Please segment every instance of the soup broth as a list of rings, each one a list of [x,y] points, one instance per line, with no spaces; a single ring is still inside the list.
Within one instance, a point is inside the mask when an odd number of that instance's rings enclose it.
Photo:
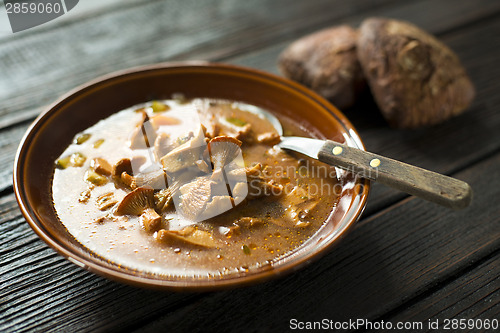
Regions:
[[[170,100],[156,101],[131,107],[102,120],[78,135],[56,161],[52,190],[54,206],[60,220],[75,239],[95,254],[123,267],[148,273],[179,277],[218,276],[244,272],[267,265],[291,253],[318,231],[337,205],[340,184],[335,169],[310,158],[286,152],[276,146],[279,136],[270,122],[254,113],[255,106],[223,100],[198,99],[188,100],[178,97]],[[309,132],[285,118],[280,118],[286,135],[311,136]]]

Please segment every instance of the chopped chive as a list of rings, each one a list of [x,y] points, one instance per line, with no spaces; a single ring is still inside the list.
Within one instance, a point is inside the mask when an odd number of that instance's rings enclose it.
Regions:
[[[170,108],[169,106],[163,103],[157,101],[153,101],[151,107],[153,111],[153,113],[163,112],[169,110]]]
[[[100,147],[104,142],[106,140],[102,139],[98,139],[100,140],[95,141],[93,145],[93,148],[97,148],[96,149]]]
[[[247,245],[243,245],[242,248],[242,249],[244,253],[244,254],[249,255],[251,254],[251,250],[250,249]]]
[[[248,123],[238,118],[231,117],[227,117],[229,118],[226,118],[226,121],[236,126],[241,127],[245,126]]]
[[[91,134],[86,133],[78,135],[73,142],[79,145],[80,145],[87,141],[91,136]]]

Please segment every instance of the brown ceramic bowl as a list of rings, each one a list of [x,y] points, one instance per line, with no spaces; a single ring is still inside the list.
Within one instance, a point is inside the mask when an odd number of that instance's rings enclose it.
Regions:
[[[302,86],[286,79],[252,69],[220,64],[196,63],[170,63],[131,69],[105,76],[79,87],[62,97],[49,107],[37,118],[25,135],[17,153],[14,171],[14,187],[17,200],[26,219],[35,232],[50,246],[73,263],[90,271],[114,280],[140,286],[169,289],[205,290],[228,286],[237,286],[257,281],[297,269],[322,254],[340,238],[355,222],[363,211],[369,190],[369,180],[357,180],[348,173],[344,178],[345,183],[339,204],[325,225],[310,239],[295,251],[276,262],[270,267],[264,267],[235,275],[228,275],[219,279],[208,278],[180,278],[159,276],[143,272],[132,271],[114,264],[94,254],[79,243],[69,234],[56,215],[52,203],[51,184],[55,160],[71,142],[74,136],[109,115],[133,105],[155,99],[168,98],[174,93],[182,92],[186,97],[205,97],[237,100],[263,107],[278,115],[285,115],[325,137],[363,149],[363,145],[352,125],[342,113],[324,99]]]

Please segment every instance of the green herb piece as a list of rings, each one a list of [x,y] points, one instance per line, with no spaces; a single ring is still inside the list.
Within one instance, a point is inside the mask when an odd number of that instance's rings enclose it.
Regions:
[[[87,141],[91,136],[91,134],[86,133],[78,135],[73,142],[79,145],[80,145]]]
[[[242,248],[242,249],[244,253],[244,254],[249,255],[251,254],[251,250],[250,249],[247,245],[243,245]]]
[[[59,169],[65,169],[70,166],[71,166],[70,161],[70,156],[66,156],[68,157],[61,158],[56,161],[56,167]]]
[[[98,139],[100,140],[95,141],[93,145],[93,148],[97,148],[96,149],[100,147],[104,142],[106,140],[102,139]]]
[[[245,126],[248,123],[238,118],[231,117],[227,117],[226,120],[228,122],[236,126],[241,127]]]
[[[169,110],[170,108],[169,106],[163,103],[157,101],[153,101],[151,107],[153,111],[153,113],[163,112]]]
[[[100,186],[106,184],[108,180],[107,179],[107,178],[98,174],[94,171],[92,170],[88,170],[85,174],[85,180],[97,186]]]

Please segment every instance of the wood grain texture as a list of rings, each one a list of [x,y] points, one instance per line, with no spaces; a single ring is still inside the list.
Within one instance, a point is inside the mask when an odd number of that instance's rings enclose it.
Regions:
[[[401,322],[421,322],[425,325],[430,321],[439,323],[438,328],[443,330],[444,324],[443,318],[451,319],[478,320],[483,320],[482,325],[487,320],[495,319],[500,320],[500,252],[480,264],[477,268],[462,275],[447,284],[389,319],[392,323]],[[481,332],[496,331],[492,329],[479,328],[479,323],[476,322],[472,328],[468,326],[466,330],[459,331]],[[432,330],[426,329],[421,332],[427,332]]]

